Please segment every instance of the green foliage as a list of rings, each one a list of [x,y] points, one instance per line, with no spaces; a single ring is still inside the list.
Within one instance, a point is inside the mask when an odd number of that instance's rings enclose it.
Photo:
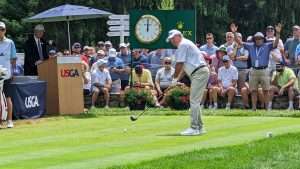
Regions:
[[[152,105],[154,104],[154,100],[150,90],[145,89],[135,88],[130,88],[132,89],[128,89],[125,93],[125,102],[129,105],[137,105],[145,103],[147,105]]]
[[[166,101],[168,105],[171,109],[180,110],[188,109],[190,105],[189,104],[189,88],[183,85],[178,85],[180,86],[174,86],[168,89],[168,90],[166,93]]]

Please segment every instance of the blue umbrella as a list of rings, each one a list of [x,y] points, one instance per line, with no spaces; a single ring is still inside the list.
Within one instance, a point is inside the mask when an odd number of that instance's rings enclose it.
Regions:
[[[26,22],[52,22],[65,21],[67,22],[68,32],[68,41],[69,49],[71,50],[70,29],[70,21],[87,19],[96,18],[106,17],[110,15],[112,15],[112,13],[105,11],[92,8],[88,7],[75,5],[66,4],[60,6],[49,9],[34,16],[25,19]]]

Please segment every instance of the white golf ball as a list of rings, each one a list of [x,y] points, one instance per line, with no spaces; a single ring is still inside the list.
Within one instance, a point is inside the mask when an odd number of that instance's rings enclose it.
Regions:
[[[123,132],[127,132],[127,128],[124,128]]]
[[[269,138],[273,137],[273,133],[271,132],[267,132],[266,135],[267,138]]]

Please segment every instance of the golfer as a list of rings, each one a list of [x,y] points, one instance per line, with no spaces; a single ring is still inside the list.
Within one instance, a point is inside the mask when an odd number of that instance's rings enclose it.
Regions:
[[[168,37],[166,41],[177,47],[175,54],[176,62],[174,78],[172,82],[174,84],[181,80],[181,79],[185,74],[189,77],[191,81],[190,96],[191,123],[190,128],[189,128],[179,134],[188,136],[193,135],[199,135],[205,133],[201,116],[200,104],[202,96],[203,96],[204,90],[207,84],[209,76],[209,70],[207,66],[204,58],[200,51],[192,41],[185,39],[180,31],[175,29],[169,31]]]

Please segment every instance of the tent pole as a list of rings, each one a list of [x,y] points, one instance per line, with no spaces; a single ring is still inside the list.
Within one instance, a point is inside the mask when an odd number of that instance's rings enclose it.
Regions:
[[[71,46],[70,33],[70,22],[71,21],[67,20],[67,24],[68,34],[68,46],[70,53],[71,51]]]

